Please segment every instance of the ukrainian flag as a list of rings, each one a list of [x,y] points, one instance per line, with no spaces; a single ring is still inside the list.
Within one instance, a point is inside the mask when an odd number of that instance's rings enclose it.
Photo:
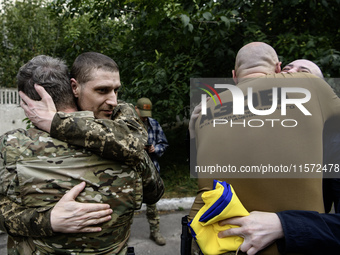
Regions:
[[[222,238],[218,238],[218,233],[227,229],[239,226],[231,225],[220,226],[218,222],[225,219],[240,216],[246,216],[250,214],[248,212],[244,207],[240,201],[231,185],[225,182],[214,180],[213,190],[202,193],[202,198],[205,204],[198,212],[191,222],[187,223],[191,230],[191,233],[199,246],[203,254],[208,255],[215,255],[225,253],[231,251],[236,251],[243,241],[243,238],[238,236],[233,236]]]

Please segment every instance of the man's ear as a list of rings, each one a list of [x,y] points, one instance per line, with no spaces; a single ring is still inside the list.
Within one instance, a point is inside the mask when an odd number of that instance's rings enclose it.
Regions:
[[[135,110],[137,114],[139,117],[140,119],[140,114],[139,110],[137,106],[135,106]]]
[[[232,70],[232,76],[235,83],[236,84],[238,84],[238,79],[237,79],[235,70]]]
[[[80,86],[78,82],[73,78],[71,78],[71,87],[74,95],[77,99],[79,96],[79,91],[80,87],[79,89]]]
[[[281,66],[282,62],[277,62],[279,63],[276,63],[275,69],[275,73],[280,73],[281,71]]]

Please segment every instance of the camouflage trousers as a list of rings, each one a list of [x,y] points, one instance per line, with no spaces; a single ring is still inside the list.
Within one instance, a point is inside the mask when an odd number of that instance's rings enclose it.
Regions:
[[[156,204],[147,204],[146,215],[148,221],[150,226],[150,233],[158,232],[159,230],[160,219],[159,214],[157,209]]]

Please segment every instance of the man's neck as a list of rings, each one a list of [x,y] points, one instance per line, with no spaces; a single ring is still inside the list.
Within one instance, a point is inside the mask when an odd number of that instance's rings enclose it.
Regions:
[[[263,76],[267,75],[269,73],[265,73],[259,72],[258,73],[254,73],[248,74],[240,78],[242,79],[247,78],[251,78]]]
[[[253,78],[262,77],[269,74],[265,73],[250,73],[252,74],[248,74],[241,77],[238,77],[237,82],[238,83],[239,83],[244,80],[247,79]]]
[[[74,108],[70,107],[72,108],[67,108],[60,110],[57,111],[61,111],[65,113],[71,113],[76,112],[79,110],[76,108]]]

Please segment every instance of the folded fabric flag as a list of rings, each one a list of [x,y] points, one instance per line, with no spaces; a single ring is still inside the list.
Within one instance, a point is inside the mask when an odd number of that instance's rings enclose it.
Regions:
[[[244,207],[237,196],[231,185],[225,182],[214,180],[213,190],[202,193],[202,198],[205,204],[198,212],[191,222],[188,223],[192,234],[204,255],[213,255],[225,253],[231,251],[236,251],[243,241],[243,237],[234,236],[219,238],[218,233],[227,229],[238,226],[231,225],[219,226],[218,222],[225,219],[238,216],[246,216],[250,214],[248,212]]]

